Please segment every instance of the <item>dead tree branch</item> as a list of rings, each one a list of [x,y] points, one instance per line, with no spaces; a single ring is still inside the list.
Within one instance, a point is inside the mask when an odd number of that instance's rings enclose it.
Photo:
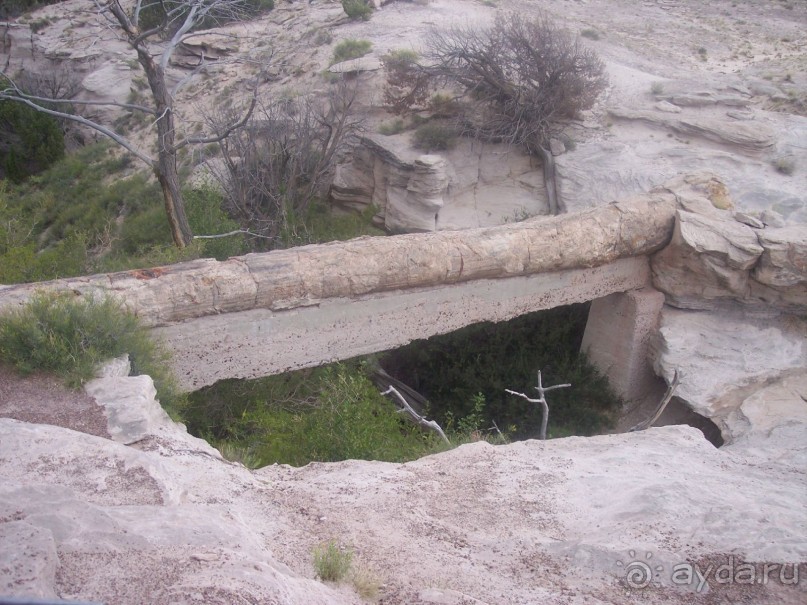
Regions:
[[[631,428],[628,432],[635,432],[644,430],[651,427],[658,419],[660,417],[671,400],[676,389],[680,383],[680,375],[677,368],[674,373],[673,379],[653,416],[649,419],[638,424]]]
[[[506,392],[523,398],[529,402],[540,404],[542,409],[542,420],[540,436],[540,440],[545,440],[548,422],[549,410],[545,395],[549,391],[557,389],[571,387],[572,385],[567,383],[548,387],[544,387],[542,383],[542,375],[540,369],[537,373],[538,381],[538,385],[534,387],[538,392],[540,396],[536,399],[530,398],[526,395],[522,393],[513,391],[509,389],[505,389]]]
[[[411,407],[403,396],[391,385],[388,389],[380,394],[385,395],[392,394],[396,396],[402,406],[398,413],[407,413],[418,425],[433,431],[437,433],[443,439],[446,444],[451,445],[450,441],[438,423],[432,420],[428,420],[419,414]]]

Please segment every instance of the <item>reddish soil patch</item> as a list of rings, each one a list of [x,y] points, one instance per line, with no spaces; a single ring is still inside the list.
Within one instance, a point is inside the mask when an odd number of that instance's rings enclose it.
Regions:
[[[55,376],[39,373],[28,376],[21,376],[11,368],[0,364],[0,416],[31,423],[54,425],[101,437],[109,438],[106,415],[95,400],[83,391],[69,389]]]

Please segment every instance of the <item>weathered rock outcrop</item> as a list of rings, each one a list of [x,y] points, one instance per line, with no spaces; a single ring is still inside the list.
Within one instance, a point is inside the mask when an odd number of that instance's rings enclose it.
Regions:
[[[654,287],[664,293],[666,306],[662,313],[654,351],[655,371],[670,382],[676,369],[682,376],[676,395],[696,412],[711,419],[725,430],[728,417],[735,414],[746,398],[766,384],[788,375],[807,372],[807,323],[803,318],[807,303],[807,231],[798,227],[768,227],[754,216],[731,212],[732,202],[725,187],[707,174],[682,177],[674,187],[680,207],[676,213],[675,227],[670,244],[651,258]]]
[[[356,550],[355,564],[379,577],[383,602],[392,604],[531,603],[628,605],[640,590],[643,603],[688,603],[706,593],[717,601],[747,599],[759,604],[796,605],[803,602],[803,588],[779,580],[778,571],[764,584],[726,585],[713,574],[714,565],[750,563],[786,565],[785,580],[794,576],[793,564],[807,560],[807,524],[803,504],[807,428],[801,383],[785,383],[744,403],[732,445],[718,451],[688,426],[665,427],[629,434],[523,442],[496,447],[480,442],[406,464],[354,461],[294,468],[274,465],[254,472],[221,459],[218,452],[171,422],[151,426],[141,440],[131,446],[55,426],[0,418],[0,594],[17,596],[60,597],[126,605],[145,603],[269,603],[360,604],[350,586],[326,586],[314,580],[311,548],[331,538]],[[131,415],[154,403],[147,385],[133,377],[121,393],[132,401]],[[705,575],[687,580],[672,570],[688,562]]]
[[[762,124],[702,117],[672,118],[665,112],[659,112],[644,110],[613,109],[609,111],[614,117],[627,120],[642,121],[654,126],[670,130],[685,135],[701,137],[713,142],[728,146],[748,154],[758,154],[772,148],[776,141],[774,134],[766,125]]]
[[[676,213],[675,229],[670,244],[652,258],[653,285],[667,295],[667,303],[682,308],[701,309],[736,303],[749,307],[801,312],[807,307],[807,229],[795,226],[778,228],[768,227],[758,229],[737,220],[730,211],[731,203],[726,189],[708,177],[684,178],[689,185],[675,188],[681,208]],[[704,194],[710,195],[719,208],[706,202]]]
[[[361,211],[371,205],[377,208],[386,229],[393,232],[427,231],[490,226],[521,218],[548,213],[542,168],[534,160],[522,152],[504,145],[486,144],[465,139],[458,141],[454,149],[439,152],[439,156],[423,155],[410,145],[410,133],[394,136],[369,135],[364,137],[347,159],[338,165],[330,193],[332,201],[339,207]],[[428,184],[422,192],[424,178]]]
[[[654,355],[657,373],[671,383],[675,369],[680,372],[682,380],[675,394],[697,413],[710,418],[722,427],[725,418],[742,404],[743,400],[756,390],[782,376],[797,373],[807,373],[807,321],[794,316],[763,316],[748,310],[723,308],[719,312],[678,310],[668,306],[663,309]]]
[[[119,367],[111,375],[94,381],[93,393],[102,397],[98,401],[109,410],[110,434],[131,434],[132,422],[143,429],[133,447],[55,426],[30,424],[0,417],[0,595],[74,599],[111,603],[197,603],[229,605],[236,602],[345,604],[362,602],[357,597],[300,575],[278,561],[270,535],[276,534],[277,524],[272,514],[257,522],[255,509],[249,512],[235,508],[239,493],[250,490],[256,498],[272,502],[272,489],[241,466],[226,462],[206,442],[192,437],[165,416],[163,422],[154,422],[152,409],[159,408],[149,376],[117,377]],[[126,407],[127,419],[120,423],[120,407]],[[10,455],[15,451],[23,456],[14,460]]]

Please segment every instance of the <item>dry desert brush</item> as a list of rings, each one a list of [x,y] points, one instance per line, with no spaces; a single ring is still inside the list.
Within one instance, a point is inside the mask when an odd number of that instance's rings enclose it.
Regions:
[[[360,123],[354,112],[355,88],[350,82],[340,81],[332,86],[324,98],[307,95],[281,100],[260,100],[248,123],[244,127],[219,143],[222,161],[220,168],[214,171],[225,192],[230,215],[261,237],[268,247],[277,247],[284,239],[293,238],[300,217],[304,217],[315,202],[323,197],[332,176],[336,160],[360,130]],[[225,113],[215,118],[226,124],[232,117]]]
[[[465,117],[473,134],[482,139],[517,143],[534,153],[547,146],[550,137],[560,130],[562,120],[573,117],[580,111],[591,107],[607,83],[603,63],[593,51],[584,47],[569,33],[559,27],[544,14],[531,18],[512,13],[497,18],[492,28],[456,27],[445,31],[431,30],[428,40],[430,72],[439,80],[458,85],[475,101],[474,105],[483,111]]]
[[[557,25],[543,13],[528,18],[515,13],[498,16],[491,27],[458,26],[445,30],[434,29],[428,34],[423,58],[389,56],[383,61],[388,75],[385,96],[388,106],[398,113],[424,102],[432,89],[456,90],[463,96],[464,106],[457,119],[464,135],[487,141],[515,144],[544,159],[548,187],[554,186],[554,170],[548,149],[550,138],[562,132],[565,122],[583,110],[591,108],[607,84],[604,64],[593,51],[580,44],[577,38]]]

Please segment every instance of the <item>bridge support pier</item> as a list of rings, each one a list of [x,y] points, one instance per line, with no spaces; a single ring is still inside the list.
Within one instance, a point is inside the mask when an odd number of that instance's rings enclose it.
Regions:
[[[600,372],[607,376],[612,387],[626,402],[641,400],[657,391],[658,378],[654,374],[649,356],[649,339],[658,327],[659,315],[664,302],[664,295],[650,287],[621,293],[615,293],[592,301],[581,349]]]

